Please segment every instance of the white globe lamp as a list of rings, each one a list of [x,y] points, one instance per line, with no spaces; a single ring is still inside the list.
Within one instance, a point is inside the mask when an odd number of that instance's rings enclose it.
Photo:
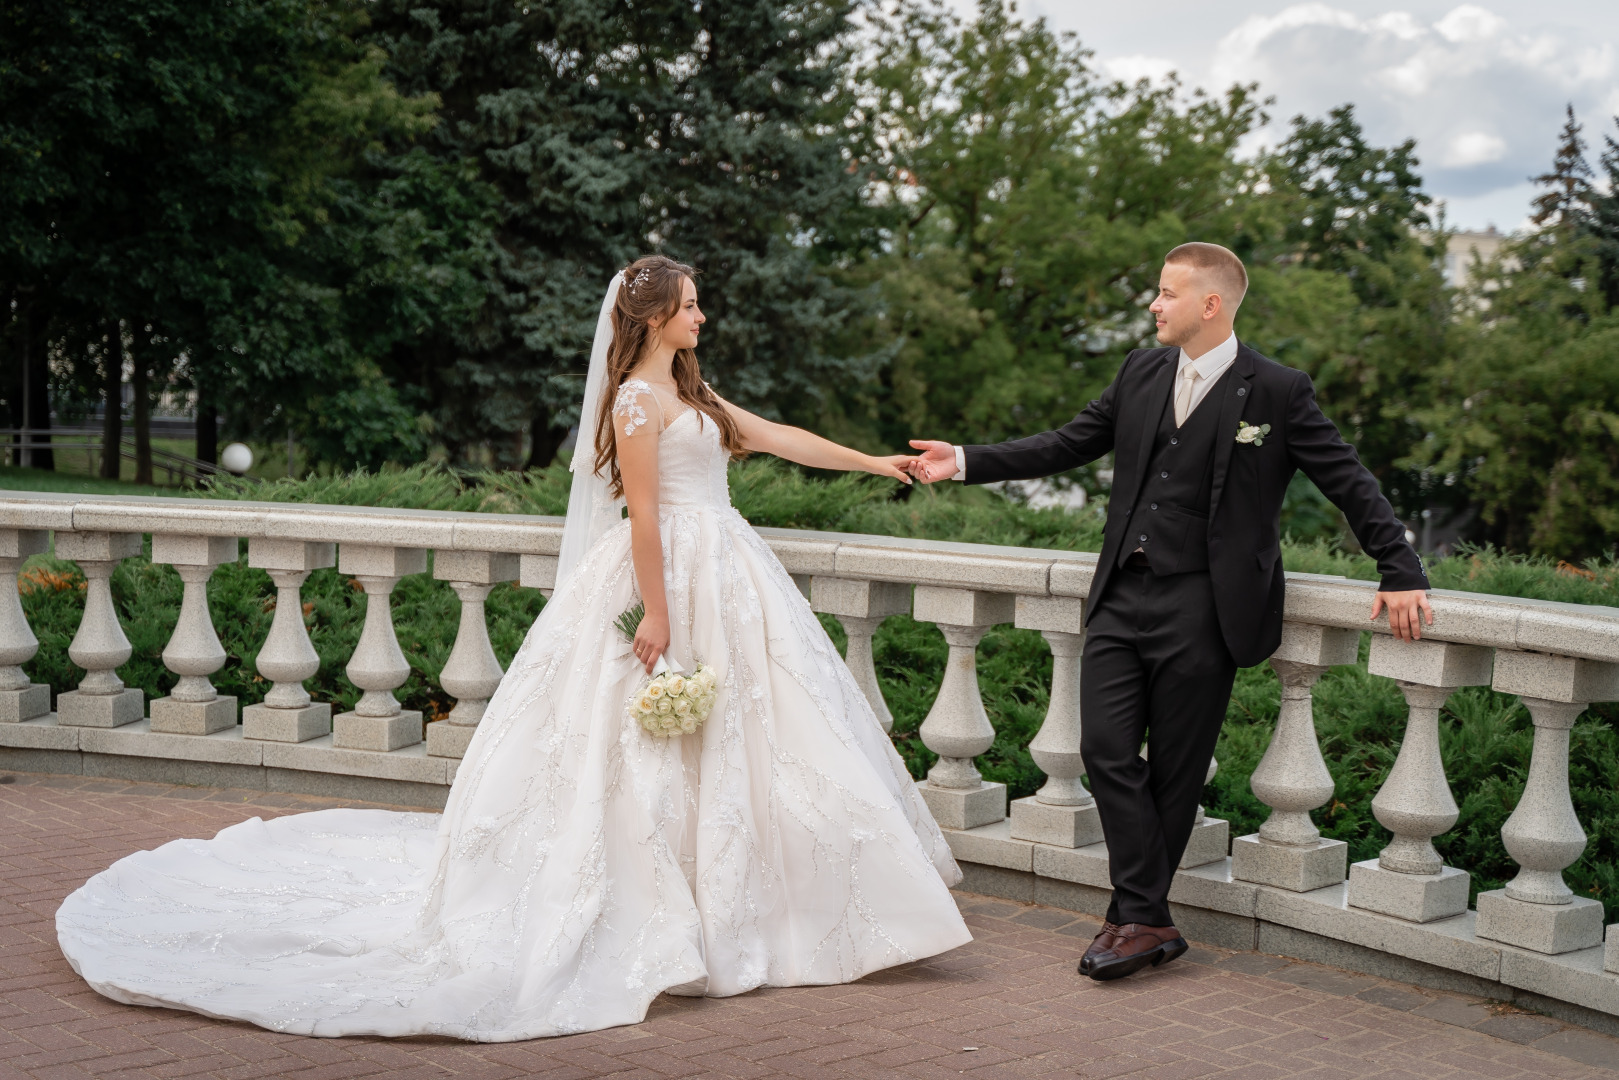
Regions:
[[[220,464],[228,471],[237,475],[245,474],[252,466],[254,460],[252,451],[248,446],[239,442],[233,442],[225,447],[220,456]]]

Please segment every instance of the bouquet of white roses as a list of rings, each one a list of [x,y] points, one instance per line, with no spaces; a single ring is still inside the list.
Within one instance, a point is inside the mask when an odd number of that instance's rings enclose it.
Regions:
[[[671,669],[661,655],[654,667],[654,674],[650,681],[632,695],[629,704],[629,716],[651,735],[665,737],[695,733],[707,719],[712,709],[717,691],[717,677],[712,667],[698,662],[693,673],[687,674]],[[638,604],[618,618],[616,625],[632,642],[645,608]]]

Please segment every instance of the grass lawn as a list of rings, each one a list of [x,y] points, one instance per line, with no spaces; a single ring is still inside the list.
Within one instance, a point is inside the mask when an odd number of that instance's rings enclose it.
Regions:
[[[44,491],[90,494],[143,495],[176,495],[180,489],[148,486],[67,472],[7,466],[0,466],[0,489],[22,491]]]

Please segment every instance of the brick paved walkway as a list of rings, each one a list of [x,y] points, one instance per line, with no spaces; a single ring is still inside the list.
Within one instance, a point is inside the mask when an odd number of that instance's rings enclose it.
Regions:
[[[726,1000],[660,999],[642,1026],[521,1044],[469,1045],[438,1039],[306,1039],[172,1011],[125,1006],[102,999],[82,985],[56,950],[52,916],[65,894],[119,856],[181,836],[206,836],[242,819],[337,805],[328,799],[0,773],[0,1077],[295,1077],[304,1080],[350,1077],[678,1077],[1055,1077],[1254,1078],[1619,1077],[1619,1041],[1510,1008],[1262,955],[1197,949],[1164,970],[1103,985],[1077,977],[1073,968],[1097,924],[1063,911],[962,896],[976,941],[954,953],[839,987],[762,991]]]

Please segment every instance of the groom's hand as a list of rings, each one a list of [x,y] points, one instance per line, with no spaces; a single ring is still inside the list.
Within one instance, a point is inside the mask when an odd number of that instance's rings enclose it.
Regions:
[[[910,446],[924,452],[918,456],[912,471],[914,476],[926,484],[950,478],[957,470],[954,444],[938,441],[922,440],[911,440]]]
[[[1425,590],[1377,592],[1370,618],[1375,621],[1386,606],[1391,631],[1398,640],[1417,640],[1421,638],[1422,620],[1425,616],[1427,625],[1431,626],[1433,621],[1432,608]]]

